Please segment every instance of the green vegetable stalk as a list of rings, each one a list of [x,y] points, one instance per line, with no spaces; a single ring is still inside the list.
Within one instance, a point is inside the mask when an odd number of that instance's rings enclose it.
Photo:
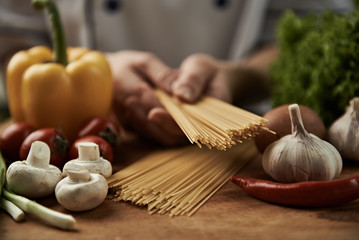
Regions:
[[[5,199],[1,197],[0,198],[0,208],[1,208],[8,212],[11,217],[17,222],[23,221],[25,217],[25,213],[18,207],[13,203],[12,202]]]
[[[2,192],[6,179],[6,175],[5,177],[6,171],[6,165],[4,160],[0,152],[0,192]]]
[[[32,4],[33,6],[36,10],[40,10],[47,9],[51,25],[52,33],[52,37],[54,53],[54,62],[56,62],[65,66],[68,64],[67,56],[66,51],[66,44],[65,37],[59,13],[56,5],[53,1],[47,0],[32,0]]]
[[[10,191],[6,186],[6,166],[4,160],[0,152],[0,207],[6,211],[13,217],[15,221],[20,221],[24,219],[24,212],[29,214],[33,216],[47,224],[58,228],[66,230],[70,230],[74,229],[75,219],[70,215],[58,212],[51,209],[45,207],[33,201],[21,196],[15,194]]]
[[[294,102],[308,106],[317,112],[322,118],[327,127],[337,118],[342,115],[349,101],[355,96],[359,96],[359,45],[359,12],[356,8],[353,12],[344,14],[336,14],[330,11],[327,11],[320,14],[310,14],[302,18],[297,16],[292,11],[287,11],[282,17],[279,23],[277,35],[280,54],[278,58],[271,66],[270,72],[273,83],[273,91],[272,98],[274,107],[285,104]]]
[[[12,216],[14,220],[18,222],[23,220],[25,215],[24,216],[24,212],[14,204],[11,202],[1,197],[1,194],[0,195],[0,208],[4,209],[6,211]],[[2,194],[5,182],[6,165],[0,152],[0,194],[1,192]]]

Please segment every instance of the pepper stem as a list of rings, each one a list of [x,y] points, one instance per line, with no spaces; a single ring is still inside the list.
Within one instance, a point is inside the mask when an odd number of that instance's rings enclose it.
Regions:
[[[67,56],[66,51],[66,44],[65,37],[61,21],[60,15],[57,8],[56,4],[51,0],[33,0],[32,3],[33,7],[37,10],[42,10],[46,8],[48,12],[48,16],[51,24],[53,50],[54,52],[54,62],[61,64],[65,66],[68,64]]]

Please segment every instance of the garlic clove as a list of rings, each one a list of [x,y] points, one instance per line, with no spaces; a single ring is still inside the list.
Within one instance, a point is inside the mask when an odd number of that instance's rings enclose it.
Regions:
[[[301,118],[299,107],[297,104],[293,104],[288,107],[292,125],[292,134],[286,136],[274,142],[265,149],[262,158],[262,164],[264,171],[276,180],[280,182],[295,182],[317,180],[330,180],[336,178],[340,173],[342,169],[342,160],[338,151],[329,143],[306,131]]]
[[[349,106],[344,114],[339,118],[335,121],[333,123],[330,127],[328,131],[328,141],[338,149],[343,158],[352,160],[359,161],[359,97],[354,97],[350,102]]]

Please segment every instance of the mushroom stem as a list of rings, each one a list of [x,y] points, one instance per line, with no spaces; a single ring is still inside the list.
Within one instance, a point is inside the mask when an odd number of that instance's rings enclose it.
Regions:
[[[49,146],[45,143],[40,141],[36,141],[31,144],[31,147],[28,155],[26,161],[27,164],[31,166],[39,168],[44,168],[42,169],[48,168],[50,161],[51,152]]]
[[[91,176],[88,170],[84,168],[80,168],[78,165],[77,168],[70,167],[66,169],[66,173],[68,174],[69,179],[73,182],[86,182],[90,181],[91,177]]]
[[[64,166],[62,170],[66,172],[68,168],[73,168],[75,164],[76,165],[80,166],[87,169],[90,173],[99,173],[105,177],[106,178],[108,178],[112,173],[112,167],[111,163],[107,160],[100,156],[100,152],[99,147],[96,143],[92,142],[81,142],[77,144],[78,148],[78,157],[79,158],[68,161]]]
[[[78,148],[79,157],[77,158],[81,161],[95,161],[99,159],[100,157],[100,153],[98,145],[94,143],[90,142],[81,142],[83,143],[79,143]]]

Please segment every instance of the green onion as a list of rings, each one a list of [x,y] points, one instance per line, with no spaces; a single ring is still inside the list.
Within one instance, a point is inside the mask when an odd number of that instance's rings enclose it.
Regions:
[[[4,209],[5,211],[9,213],[9,214],[16,222],[20,222],[20,221],[24,220],[25,216],[25,213],[18,207],[13,203],[12,202],[0,197],[0,208]]]
[[[70,230],[74,229],[75,219],[70,215],[58,212],[43,206],[33,201],[21,196],[14,194],[10,192],[5,188],[4,188],[2,193],[3,197],[15,204],[25,212],[30,214],[50,225],[56,227],[66,230]]]

